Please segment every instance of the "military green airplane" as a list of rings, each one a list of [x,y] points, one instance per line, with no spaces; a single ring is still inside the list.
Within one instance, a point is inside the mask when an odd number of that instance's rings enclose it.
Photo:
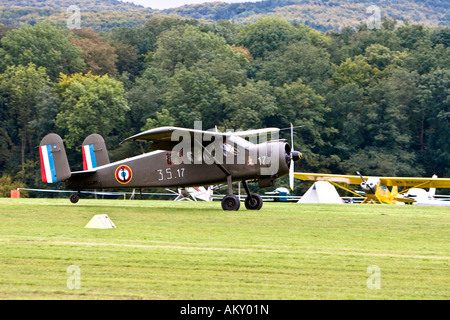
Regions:
[[[150,152],[110,163],[104,138],[97,134],[88,135],[82,145],[83,171],[72,172],[67,159],[63,141],[59,135],[52,133],[44,137],[39,145],[42,179],[44,183],[64,182],[66,189],[77,191],[69,197],[72,203],[78,202],[81,190],[92,189],[151,188],[168,188],[173,187],[182,188],[227,183],[229,193],[222,199],[222,209],[227,210],[238,210],[240,206],[239,198],[232,191],[232,182],[241,181],[246,191],[245,208],[252,210],[259,210],[263,204],[261,196],[250,191],[246,182],[257,182],[261,188],[272,186],[275,179],[290,174],[290,183],[293,183],[294,161],[301,159],[301,153],[296,151],[283,139],[278,139],[279,128],[273,128],[235,132],[218,132],[218,130],[204,130],[173,127],[162,127],[143,132],[121,141],[152,141]]]

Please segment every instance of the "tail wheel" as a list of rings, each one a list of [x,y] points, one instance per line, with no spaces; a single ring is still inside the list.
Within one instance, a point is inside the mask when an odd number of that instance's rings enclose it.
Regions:
[[[251,199],[248,195],[245,200],[245,207],[250,210],[260,210],[263,204],[263,201],[261,196],[257,194],[253,193],[251,195]]]
[[[240,205],[240,201],[238,197],[234,195],[230,194],[229,194],[222,199],[222,206],[223,210],[230,211],[235,211],[239,210]]]
[[[72,203],[77,203],[79,200],[79,195],[77,194],[72,194],[70,197],[71,204]]]

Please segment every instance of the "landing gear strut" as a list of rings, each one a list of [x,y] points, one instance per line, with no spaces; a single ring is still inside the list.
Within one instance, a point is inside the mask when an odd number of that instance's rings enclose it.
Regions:
[[[245,203],[245,207],[250,210],[260,210],[263,204],[263,201],[261,196],[255,193],[250,193],[250,191],[246,182],[247,181],[242,181],[245,190],[247,194],[247,196],[244,203]]]
[[[223,210],[230,211],[234,211],[239,210],[240,206],[240,201],[238,196],[232,194],[232,187],[231,175],[228,179],[228,184],[229,194],[225,196],[222,200],[222,206]],[[242,181],[245,190],[248,196],[245,199],[245,207],[249,210],[260,210],[263,204],[263,200],[262,200],[261,196],[255,193],[251,193],[246,182],[247,181]]]
[[[251,199],[250,196],[247,196],[245,200],[245,207],[250,210],[260,210],[263,204],[263,200],[262,200],[261,196],[255,193],[251,193]]]
[[[228,195],[225,196],[222,200],[222,206],[223,210],[230,211],[235,211],[239,210],[240,204],[240,198],[232,194],[232,177],[228,173],[227,177],[228,191]]]

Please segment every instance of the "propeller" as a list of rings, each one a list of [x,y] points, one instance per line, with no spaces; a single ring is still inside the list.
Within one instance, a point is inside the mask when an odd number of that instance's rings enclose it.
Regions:
[[[376,195],[376,194],[371,185],[368,183],[367,182],[359,171],[357,171],[355,172],[359,175],[363,182],[361,185],[362,188],[367,190],[367,187],[372,193],[372,194]]]
[[[291,190],[294,190],[294,162],[299,160],[302,156],[300,152],[294,151],[293,131],[294,127],[292,123],[290,123],[291,137],[291,146],[290,157],[289,176],[289,185]]]

